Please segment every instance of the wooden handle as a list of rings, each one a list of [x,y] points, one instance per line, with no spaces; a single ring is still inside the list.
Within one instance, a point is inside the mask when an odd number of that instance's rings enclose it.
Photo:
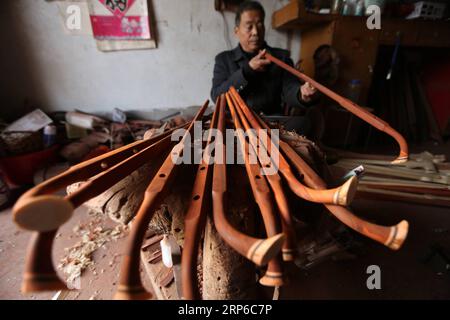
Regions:
[[[271,192],[265,177],[261,175],[260,168],[261,167],[256,164],[251,163],[249,157],[249,145],[243,135],[242,126],[240,122],[233,102],[229,93],[226,94],[227,104],[232,116],[237,133],[243,155],[244,155],[245,165],[250,184],[256,203],[257,203],[262,215],[266,232],[268,237],[272,237],[278,234],[280,229],[279,225],[280,223],[277,216],[277,212],[274,206]],[[286,281],[282,269],[281,256],[280,255],[269,261],[267,270],[264,276],[260,279],[260,283],[263,285],[272,287],[284,285]]]
[[[54,238],[57,232],[55,231],[41,233],[35,232],[31,238],[28,247],[21,289],[22,293],[27,293],[47,291],[67,290],[65,283],[59,278],[54,268],[51,256]]]
[[[171,130],[156,137],[146,140],[136,142],[79,164],[70,168],[65,172],[46,181],[29,190],[18,199],[13,208],[13,218],[16,224],[25,230],[44,232],[55,230],[70,219],[75,208],[106,190],[139,167],[148,162],[149,155],[153,155],[155,151],[162,152],[170,143]],[[91,177],[100,174],[101,174],[78,190],[72,195],[65,198],[51,194],[68,186],[73,183],[86,180]]]
[[[361,219],[357,217],[349,210],[347,208],[335,205],[324,205],[336,218],[357,232],[378,242],[394,250],[398,250],[404,242],[408,233],[408,221],[402,221],[396,225],[387,227],[374,224]],[[285,156],[289,159],[298,172],[304,176],[305,183],[312,188],[319,190],[327,188],[326,184],[317,174],[297,153],[290,145],[283,141],[280,141],[280,147]],[[249,109],[257,120],[258,120],[259,128],[267,129],[270,135],[270,129],[268,125],[252,111]]]
[[[294,259],[296,243],[296,238],[294,230],[292,217],[288,201],[284,192],[281,178],[278,173],[267,171],[275,165],[272,161],[271,157],[268,154],[267,141],[262,140],[261,148],[255,143],[258,139],[254,133],[249,123],[243,113],[238,101],[231,95],[230,95],[235,104],[235,108],[238,116],[243,127],[250,136],[249,142],[255,153],[259,156],[260,168],[265,174],[265,175],[273,192],[278,209],[280,214],[283,233],[286,237],[286,241],[283,245],[282,254],[284,261],[293,261]]]
[[[15,222],[24,229],[40,231],[31,238],[25,264],[25,272],[22,287],[23,292],[46,291],[60,289],[67,289],[64,283],[57,275],[52,262],[52,246],[57,229],[70,218],[75,208],[85,201],[99,194],[124,177],[129,174],[111,166],[121,161],[121,167],[126,167],[130,172],[134,171],[133,167],[122,161],[131,155],[137,156],[142,150],[155,150],[155,146],[161,144],[161,141],[168,137],[171,131],[169,131],[151,139],[136,142],[72,167],[65,172],[40,184],[23,195],[15,205],[13,209]],[[86,179],[100,172],[99,175],[70,196],[62,197],[50,194],[65,187],[69,184]],[[114,179],[103,181],[101,177],[103,174]],[[140,165],[149,160],[143,160]]]
[[[133,222],[133,226],[128,239],[128,246],[122,264],[120,274],[119,286],[114,298],[120,300],[137,300],[150,298],[151,294],[144,289],[140,277],[140,252],[142,244],[146,231],[156,209],[163,199],[174,179],[176,175],[178,167],[173,160],[174,156],[182,156],[186,141],[192,134],[195,122],[201,119],[208,106],[209,101],[206,101],[204,105],[200,108],[180,142],[175,146],[167,157],[155,176],[150,183],[144,194],[144,199]]]
[[[292,67],[268,53],[266,53],[265,57],[285,70],[306,82],[308,82],[315,88],[327,96],[340,104],[344,108],[364,121],[370,124],[379,130],[386,133],[394,138],[397,142],[399,144],[400,150],[399,154],[396,159],[392,161],[393,164],[406,162],[409,156],[408,145],[403,136],[395,130],[386,122],[372,114],[353,102],[341,96],[329,89]]]
[[[279,254],[285,238],[282,233],[266,239],[261,239],[255,238],[241,232],[232,226],[225,215],[226,209],[227,177],[227,168],[224,162],[215,162],[214,166],[212,191],[213,207],[213,213],[214,223],[217,231],[224,241],[232,248],[240,254],[259,266],[265,265],[271,260]],[[215,145],[216,155],[219,154],[221,159],[226,159],[226,150],[223,139],[223,135],[225,132],[225,107],[226,101],[224,96],[218,108],[220,108],[219,113],[218,131],[222,134],[222,139],[216,139]]]
[[[298,196],[308,201],[319,203],[323,203],[345,205],[349,205],[353,199],[357,188],[357,178],[354,177],[339,187],[332,189],[325,189],[317,190],[309,188],[305,186],[297,180],[284,156],[278,152],[279,164],[279,169],[281,173],[285,178],[292,191]],[[231,86],[230,93],[236,102],[237,108],[243,112],[249,121],[252,127],[256,129],[259,127],[257,121],[245,103],[234,88]],[[278,146],[275,146],[269,138],[270,148],[264,138],[262,142],[263,153],[267,153],[271,150],[278,150]],[[264,164],[263,167],[269,166],[269,169],[273,165],[275,165],[272,160],[272,163]]]
[[[211,203],[211,180],[213,167],[210,163],[210,150],[206,149],[203,154],[201,162],[198,167],[191,197],[191,202],[185,215],[184,224],[184,233],[185,235],[181,263],[182,298],[189,300],[202,299],[198,288],[197,273],[197,261],[201,236],[206,224],[207,212]],[[216,104],[216,108],[211,119],[209,135],[207,139],[207,148],[213,146],[213,129],[217,126],[219,111],[219,106],[224,98],[220,95]]]

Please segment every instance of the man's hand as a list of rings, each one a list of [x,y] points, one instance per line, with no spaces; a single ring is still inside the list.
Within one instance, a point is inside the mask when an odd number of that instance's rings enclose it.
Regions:
[[[265,58],[266,50],[262,50],[253,58],[249,61],[249,67],[255,71],[261,72],[265,70],[265,67],[271,63],[268,59]]]
[[[310,102],[312,98],[312,97],[316,92],[317,90],[308,82],[307,82],[301,86],[300,91],[300,100],[304,101],[305,102]]]

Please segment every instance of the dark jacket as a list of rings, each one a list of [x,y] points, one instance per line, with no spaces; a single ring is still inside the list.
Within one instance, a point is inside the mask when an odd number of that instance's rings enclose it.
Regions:
[[[218,54],[215,59],[215,63],[211,96],[214,102],[220,94],[227,92],[231,86],[235,87],[249,106],[257,112],[262,112],[266,114],[281,114],[285,103],[289,107],[303,107],[308,106],[301,102],[298,97],[301,83],[299,79],[272,63],[266,67],[265,72],[257,72],[252,70],[249,66],[250,57],[242,50],[239,44],[235,49]],[[294,64],[290,58],[289,51],[270,47],[266,45],[265,48],[269,53],[292,66]]]

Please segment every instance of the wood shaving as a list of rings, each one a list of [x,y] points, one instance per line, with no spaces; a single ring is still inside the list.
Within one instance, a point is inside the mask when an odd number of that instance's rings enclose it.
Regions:
[[[98,224],[103,220],[99,217],[88,222],[87,224],[79,223],[73,230],[77,237],[82,239],[73,246],[69,248],[65,248],[65,256],[60,261],[58,268],[63,271],[67,278],[66,280],[69,286],[75,288],[84,270],[88,267],[94,265],[92,258],[93,253],[102,246],[111,241],[115,241],[126,236],[129,229],[126,225],[118,225],[112,229],[106,229]],[[97,276],[97,273],[93,267],[93,274]]]

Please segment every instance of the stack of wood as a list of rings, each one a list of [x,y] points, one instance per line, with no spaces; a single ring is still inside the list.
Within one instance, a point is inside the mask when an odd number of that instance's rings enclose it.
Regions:
[[[412,154],[407,162],[400,164],[391,164],[388,157],[377,155],[370,155],[354,153],[342,151],[337,151],[341,158],[337,163],[333,165],[334,169],[349,171],[361,165],[364,167],[364,174],[360,180],[356,197],[407,202],[421,204],[439,206],[450,207],[450,163],[446,161],[445,155],[434,155],[428,152],[424,152],[419,154]]]

